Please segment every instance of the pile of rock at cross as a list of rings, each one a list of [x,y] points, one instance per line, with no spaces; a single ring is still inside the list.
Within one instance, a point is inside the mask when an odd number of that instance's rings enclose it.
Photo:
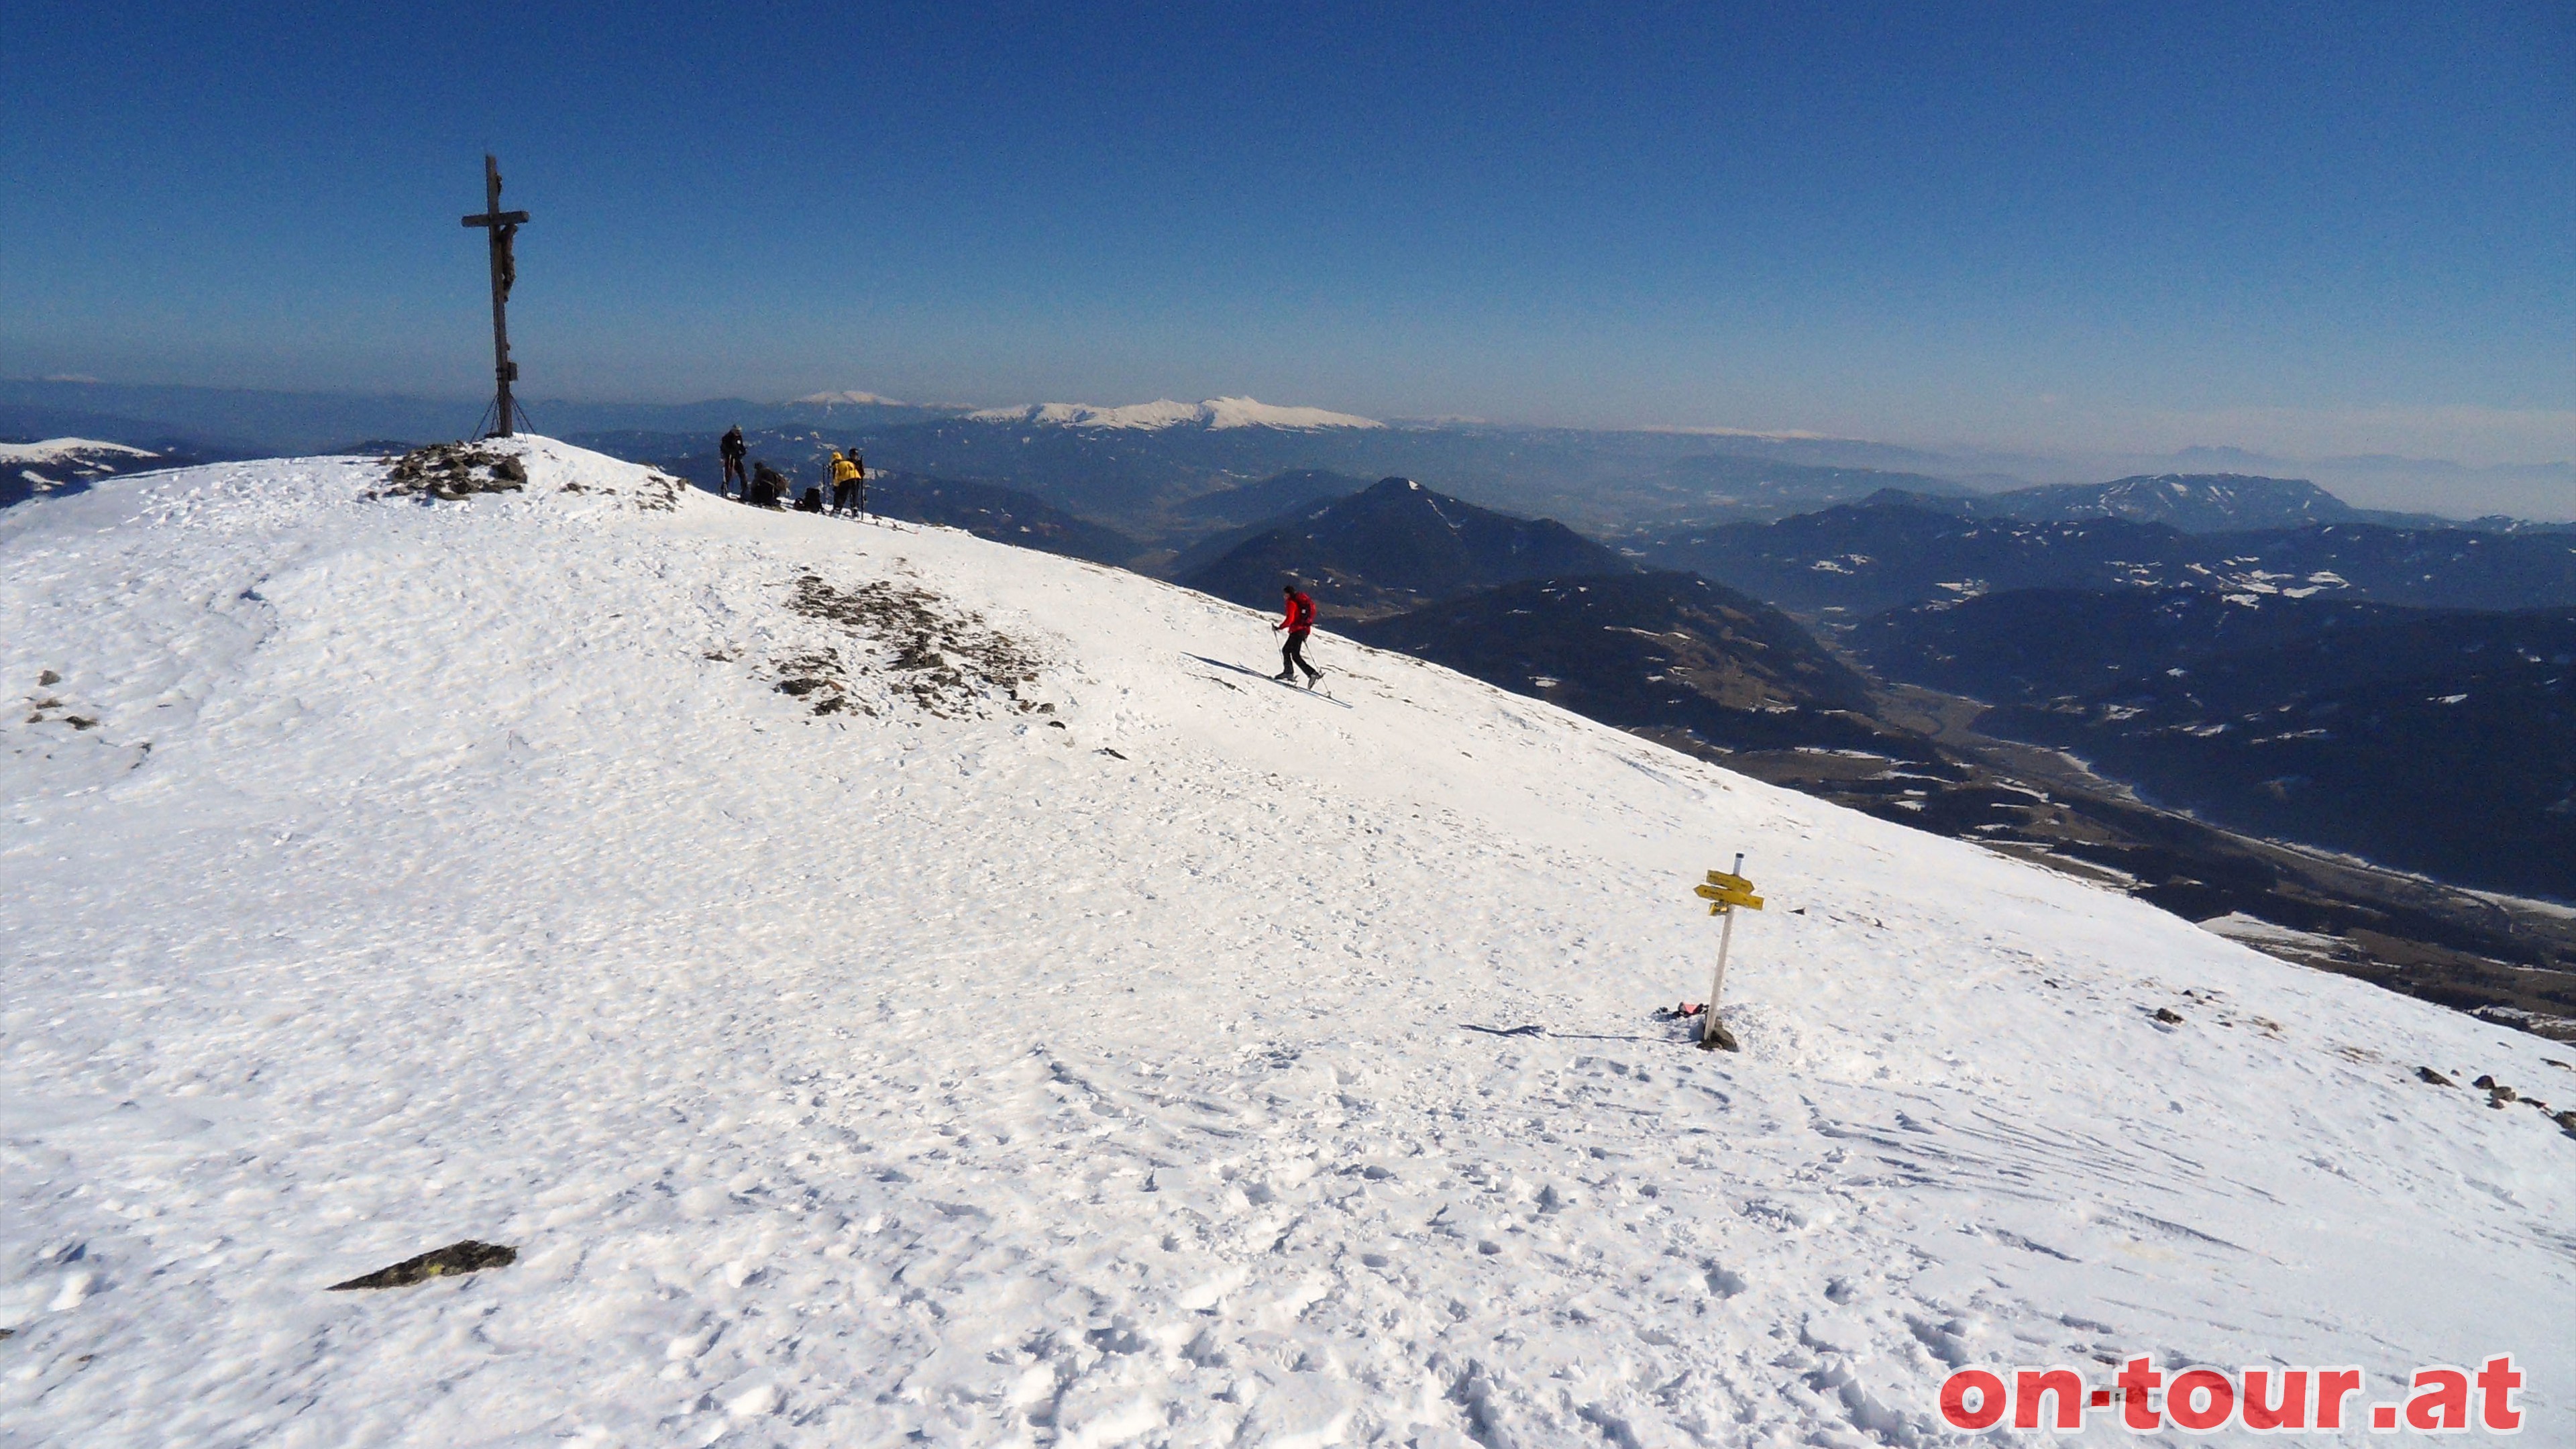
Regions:
[[[514,453],[476,443],[437,443],[414,449],[391,462],[384,486],[366,496],[373,498],[422,496],[451,502],[477,494],[522,491],[529,480],[522,460]]]
[[[876,666],[850,663],[839,645],[776,660],[780,691],[808,701],[817,716],[852,711],[875,716],[876,708],[853,692],[853,676],[877,673],[895,697],[943,719],[976,713],[999,696],[1018,713],[1052,713],[1055,706],[1021,697],[1021,686],[1035,682],[1040,659],[1028,646],[989,627],[978,614],[953,610],[942,596],[924,588],[892,580],[874,580],[839,589],[811,573],[798,577],[787,604],[795,612],[838,625],[849,634],[878,644],[891,654]]]

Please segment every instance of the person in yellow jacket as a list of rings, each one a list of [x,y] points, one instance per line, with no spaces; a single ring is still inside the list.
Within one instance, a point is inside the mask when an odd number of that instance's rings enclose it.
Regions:
[[[853,455],[835,451],[831,462],[831,479],[833,486],[832,513],[837,516],[856,513],[863,474],[862,468]]]

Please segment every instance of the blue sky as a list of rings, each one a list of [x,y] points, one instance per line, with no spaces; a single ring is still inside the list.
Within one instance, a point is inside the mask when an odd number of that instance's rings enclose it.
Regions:
[[[2295,452],[2426,452],[2486,462],[2576,457],[2576,12],[2559,5],[2156,5],[1524,6],[142,6],[39,3],[13,24],[0,116],[0,374],[472,394],[487,371],[478,236],[461,228],[488,147],[529,211],[513,325],[530,395],[660,399],[862,388],[921,401],[1106,401],[1236,394],[1364,412],[1593,425],[1715,425],[2053,449],[2235,444]]]

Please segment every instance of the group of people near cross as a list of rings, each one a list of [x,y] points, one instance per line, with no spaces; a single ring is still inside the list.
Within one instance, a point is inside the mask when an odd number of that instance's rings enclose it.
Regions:
[[[796,495],[793,483],[764,462],[746,466],[747,443],[737,424],[719,440],[723,472],[718,495],[737,498],[747,504],[837,516],[866,517],[867,474],[863,458],[856,447],[831,452],[828,468],[832,494],[827,508],[820,485],[811,485]]]

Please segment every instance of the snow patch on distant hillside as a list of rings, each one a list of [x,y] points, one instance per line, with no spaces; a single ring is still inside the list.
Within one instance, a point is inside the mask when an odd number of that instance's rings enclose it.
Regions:
[[[803,405],[865,405],[899,407],[912,406],[902,401],[870,392],[852,390],[819,392],[793,399],[795,403]]]
[[[1253,427],[1303,430],[1335,428],[1381,428],[1386,425],[1374,419],[1309,407],[1275,406],[1242,397],[1222,397],[1191,404],[1168,399],[1114,407],[1069,403],[1050,403],[980,410],[967,415],[975,421],[1096,429],[1158,430],[1193,425],[1213,430]]]
[[[164,456],[139,447],[91,439],[66,437],[30,443],[0,443],[0,509],[36,498],[68,496],[103,478],[142,471]]]
[[[1208,414],[1208,425],[1215,429],[1257,426],[1280,428],[1380,428],[1385,424],[1372,419],[1317,408],[1267,405],[1250,398],[1222,397],[1200,404]]]
[[[1718,426],[1676,425],[1648,425],[1638,430],[1644,432],[1691,436],[1721,437],[1779,441],[1824,441],[1830,439],[1830,435],[1801,430],[1758,430]]]
[[[25,444],[0,443],[0,464],[40,464],[61,461],[89,454],[105,454],[148,459],[159,455],[145,449],[105,441],[66,437]]]

